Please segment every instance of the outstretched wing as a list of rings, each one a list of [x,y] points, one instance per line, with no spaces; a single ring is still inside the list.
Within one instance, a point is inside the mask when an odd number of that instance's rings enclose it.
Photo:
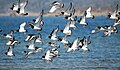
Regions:
[[[71,22],[67,23],[64,29],[64,31],[68,31],[70,27],[70,23]]]
[[[43,17],[44,10],[42,10],[40,14],[36,20],[35,23],[40,23],[42,21]]]
[[[69,12],[72,8],[72,2],[71,2],[67,9],[66,8],[65,12]]]
[[[51,6],[53,7],[49,10],[49,13],[52,13],[56,11],[59,7],[55,6]]]
[[[29,0],[25,0],[27,1],[21,3],[20,6],[20,13],[24,13],[25,11],[24,12],[26,5],[27,7],[28,1]]]
[[[20,28],[21,28],[25,27],[26,23],[27,22],[23,22],[20,26]]]

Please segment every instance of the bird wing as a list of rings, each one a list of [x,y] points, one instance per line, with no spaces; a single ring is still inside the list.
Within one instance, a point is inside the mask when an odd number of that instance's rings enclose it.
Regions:
[[[30,44],[34,44],[36,39],[36,37],[33,37],[30,42],[32,43]]]
[[[55,38],[59,29],[59,26],[53,31],[52,36]]]
[[[30,42],[30,46],[29,44],[30,47],[34,47],[35,42],[36,38],[35,36]]]
[[[70,26],[70,22],[68,23],[67,23],[64,29],[64,31],[69,31]]]
[[[67,9],[65,11],[66,13],[70,13],[70,12],[72,8],[72,2],[71,2]]]
[[[118,3],[115,10],[116,13],[118,13]]]
[[[19,6],[18,4],[14,4],[13,11],[17,11],[18,10]]]
[[[23,22],[20,26],[20,28],[21,28],[25,27],[26,23],[27,22]]]
[[[73,6],[71,11],[72,17],[75,13],[75,8]]]
[[[39,34],[38,35],[39,40],[42,40],[42,36],[43,35]]]
[[[13,11],[17,11],[20,6],[20,0],[18,0],[16,4],[14,2],[12,5]]]
[[[91,7],[90,7],[85,11],[90,12],[91,12]]]
[[[37,52],[39,52],[43,50],[43,48],[38,48],[34,50]]]
[[[24,2],[20,3],[20,8],[25,8],[27,6],[28,2],[28,0],[27,0]]]
[[[24,22],[20,25],[20,29],[18,30],[24,30],[24,28],[26,24],[26,22]]]
[[[70,2],[70,4],[66,10],[64,11],[70,11],[72,7],[72,2]]]
[[[49,13],[52,13],[58,9],[60,7],[55,6],[51,6],[53,7],[49,10]]]
[[[73,43],[72,46],[72,48],[76,48],[78,45],[77,46],[78,40],[78,38],[76,38]]]
[[[85,15],[83,15],[80,20],[80,22],[84,22],[85,24]]]
[[[33,50],[28,52],[26,50],[25,56],[26,58],[31,54],[33,53]]]
[[[52,56],[53,57],[51,53],[50,54],[50,50],[49,49],[46,53],[45,58],[51,60]]]
[[[21,3],[20,6],[20,13],[24,13],[25,11],[25,7],[27,6],[28,2],[28,0],[26,0],[26,1]]]
[[[91,17],[91,7],[89,7],[86,11],[86,15],[90,15]]]
[[[35,23],[40,23],[42,21],[43,17],[44,10],[42,10],[40,14],[36,20]]]
[[[13,51],[13,46],[9,46],[8,51],[8,53],[11,53],[12,55]]]

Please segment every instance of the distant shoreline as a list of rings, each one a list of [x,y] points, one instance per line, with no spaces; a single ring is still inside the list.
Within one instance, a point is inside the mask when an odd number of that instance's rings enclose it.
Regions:
[[[92,14],[95,16],[107,16],[109,12],[113,12],[111,11],[106,11],[108,10],[101,11],[103,10],[98,10],[93,12],[92,10]],[[60,12],[61,11],[57,11],[53,14],[47,14],[49,13],[45,14],[43,15],[45,16],[54,16],[59,14]],[[40,14],[36,12],[27,12],[30,14],[27,16],[38,16]],[[78,16],[83,16],[81,15],[85,12],[83,11],[76,11],[75,15]],[[0,16],[10,16],[10,13],[0,13]],[[17,16],[19,16],[18,14]]]

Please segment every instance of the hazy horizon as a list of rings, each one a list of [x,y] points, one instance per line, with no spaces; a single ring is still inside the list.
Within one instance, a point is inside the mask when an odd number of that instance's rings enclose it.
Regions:
[[[63,10],[68,7],[69,3],[72,2],[74,6],[77,10],[81,9],[85,9],[89,7],[90,6],[91,6],[96,9],[105,9],[106,8],[113,9],[113,11],[116,6],[116,4],[120,4],[120,0],[56,0],[57,1],[58,1],[65,4],[65,8]],[[37,13],[41,11],[41,9],[45,9],[43,10],[48,11],[49,10],[51,6],[49,6],[49,3],[55,1],[55,0],[28,0],[28,4],[26,8],[25,9],[26,11],[31,12],[37,12]],[[0,10],[1,8],[0,13],[9,13],[10,11],[10,9],[9,9],[12,4],[17,2],[17,0],[0,0]],[[24,1],[26,0],[22,0],[20,1]]]

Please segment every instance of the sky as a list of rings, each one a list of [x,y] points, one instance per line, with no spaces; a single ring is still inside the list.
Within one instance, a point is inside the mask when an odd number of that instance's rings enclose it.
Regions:
[[[73,2],[73,5],[76,6],[74,7],[78,9],[85,8],[91,6],[97,8],[115,8],[116,4],[120,4],[120,0],[56,0],[57,1],[58,1],[65,4],[65,8],[66,7],[68,6],[70,2]],[[49,3],[55,1],[55,0],[27,0],[29,1],[27,6],[26,9],[27,11],[34,12],[40,12],[41,10],[42,9],[49,10],[51,6],[49,6]],[[9,9],[12,4],[17,2],[17,0],[0,0],[0,13],[7,13],[11,10]],[[23,1],[25,0],[20,0]]]

